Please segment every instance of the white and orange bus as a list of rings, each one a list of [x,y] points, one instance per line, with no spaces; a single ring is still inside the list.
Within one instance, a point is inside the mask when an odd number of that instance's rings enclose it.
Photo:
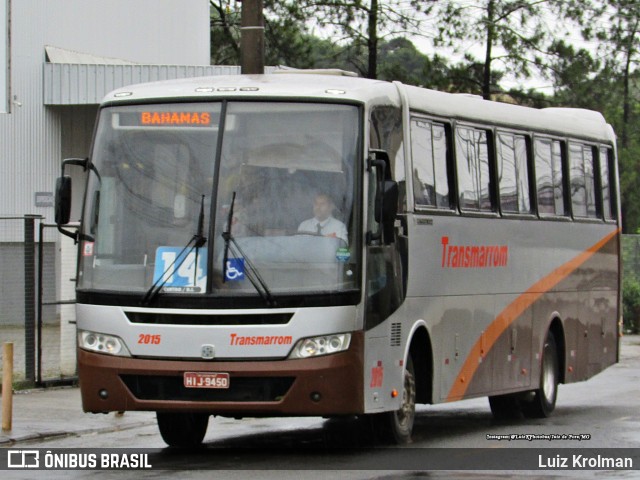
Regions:
[[[287,73],[256,76],[221,76],[130,86],[109,94],[102,103],[90,158],[64,162],[58,185],[56,215],[60,228],[69,220],[71,182],[64,169],[70,164],[83,165],[87,178],[80,232],[70,234],[80,243],[77,288],[78,364],[83,405],[86,412],[155,410],[160,431],[168,445],[182,446],[202,443],[210,416],[369,416],[390,441],[409,441],[417,404],[433,404],[487,395],[494,415],[547,417],[555,407],[558,384],[585,380],[617,361],[620,317],[620,221],[614,132],[599,113],[574,109],[535,109],[349,76]]]

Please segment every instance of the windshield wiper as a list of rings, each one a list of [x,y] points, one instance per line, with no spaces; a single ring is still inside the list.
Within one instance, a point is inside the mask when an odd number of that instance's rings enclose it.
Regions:
[[[224,249],[223,260],[223,283],[227,282],[226,281],[227,275],[227,269],[228,255],[231,241],[232,237],[231,233],[233,218],[234,209],[236,197],[236,193],[235,190],[232,194],[232,198],[229,209],[227,221],[227,226],[225,231],[223,231],[222,236],[225,243]]]
[[[225,243],[223,258],[223,267],[222,271],[223,277],[223,283],[226,283],[229,257],[229,251],[233,254],[234,258],[243,258],[246,266],[245,274],[260,296],[269,307],[276,307],[277,303],[268,286],[259,273],[257,269],[241,248],[232,234],[233,215],[236,196],[236,192],[233,191],[227,222],[227,229],[222,233],[222,237]]]
[[[179,269],[191,252],[195,249],[194,286],[197,280],[198,262],[198,249],[205,245],[207,239],[204,235],[204,203],[205,195],[201,196],[201,206],[198,221],[197,231],[168,267],[163,272],[146,293],[142,299],[142,305],[148,305],[158,294],[171,276]],[[188,248],[189,250],[185,255]]]

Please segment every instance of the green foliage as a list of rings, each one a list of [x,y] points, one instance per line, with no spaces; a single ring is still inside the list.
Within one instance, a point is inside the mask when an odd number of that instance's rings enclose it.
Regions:
[[[340,46],[344,46],[344,53],[349,56],[349,61],[362,76],[369,78],[379,78],[379,66],[378,57],[381,51],[382,42],[407,34],[420,34],[422,19],[419,13],[425,14],[431,10],[433,2],[420,0],[302,0],[297,2],[309,18],[314,18],[321,28],[334,32]]]
[[[438,3],[438,32],[435,39],[436,46],[441,45],[462,49],[467,49],[471,41],[482,46],[484,57],[472,63],[482,65],[481,92],[485,99],[490,99],[492,94],[499,90],[496,75],[508,71],[517,78],[529,77],[533,68],[537,69],[540,62],[537,54],[543,50],[543,43],[550,34],[543,23],[542,6],[550,2],[543,1],[527,2],[520,0],[479,0],[463,2],[456,0],[447,0]]]
[[[640,235],[623,235],[621,245],[622,249],[623,269],[623,316],[624,328],[626,332],[640,333]]]
[[[383,42],[379,47],[379,72],[378,77],[387,80],[397,80],[408,84],[419,85],[423,85],[423,67],[428,60],[427,56],[418,51],[414,44],[406,38],[397,38],[387,42]]]
[[[266,65],[285,65],[297,68],[338,68],[358,72],[361,76],[391,80],[451,92],[463,92],[487,96],[489,91],[493,100],[513,102],[540,108],[552,106],[575,107],[601,111],[618,135],[618,153],[623,233],[635,233],[640,227],[640,70],[640,2],[628,0],[541,0],[533,2],[518,0],[438,0],[264,0]],[[241,3],[228,0],[211,0],[211,40],[212,64],[239,65],[240,19]],[[505,92],[501,86],[507,71],[511,78],[525,78],[535,71],[542,72],[554,87],[548,95],[533,90],[515,89]],[[431,36],[435,47],[448,46],[465,55],[453,63],[439,53],[425,56],[409,39],[411,35]],[[597,51],[578,48],[562,39],[562,26],[570,24],[577,28]],[[471,42],[482,46],[482,58],[467,50]],[[333,36],[329,39],[318,37],[312,28]],[[556,16],[557,22],[544,24],[550,13]]]
[[[640,333],[640,282],[634,277],[624,278],[623,287],[623,319],[625,332],[632,333]]]
[[[240,11],[228,8],[228,2],[221,0],[210,0],[210,21],[211,33],[210,37],[211,49],[211,64],[216,65],[238,65],[240,62],[240,36],[239,32],[240,16]]]
[[[623,216],[623,233],[636,233],[640,227],[640,177],[639,170],[640,148],[636,143],[632,146],[619,150],[620,187],[621,193],[621,200]]]
[[[272,0],[263,0],[265,29],[265,65],[286,65],[297,68],[312,68],[314,63],[310,53],[314,39],[307,34],[306,20],[297,2]],[[240,65],[240,36],[241,10],[239,2],[232,6],[230,0],[210,0],[211,50],[211,64],[216,65]]]

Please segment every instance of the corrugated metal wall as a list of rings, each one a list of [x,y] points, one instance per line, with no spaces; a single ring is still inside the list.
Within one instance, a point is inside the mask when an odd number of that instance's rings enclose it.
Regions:
[[[9,11],[9,0],[0,0],[0,113],[4,113],[8,112],[8,88],[9,72],[8,67],[9,55],[8,57],[9,47],[9,37],[8,39],[9,29],[8,15]]]
[[[240,66],[202,66],[180,65],[89,65],[67,64],[54,64],[46,63],[44,67],[45,97],[43,102],[47,105],[61,105],[98,104],[108,92],[125,85],[171,79],[215,75],[240,74]]]
[[[59,122],[55,114],[43,107],[41,66],[44,54],[41,47],[43,33],[46,29],[46,19],[39,14],[27,15],[23,3],[14,1],[12,5],[11,98],[11,114],[0,114],[0,214],[48,214],[50,209],[43,207],[35,208],[35,192],[52,191],[55,166],[54,158],[59,161],[60,144],[59,131]],[[3,237],[2,241],[18,241],[22,239]],[[28,0],[24,4],[35,3]]]

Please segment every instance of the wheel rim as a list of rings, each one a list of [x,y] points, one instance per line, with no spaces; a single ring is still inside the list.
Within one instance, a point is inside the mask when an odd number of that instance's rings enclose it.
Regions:
[[[415,380],[412,372],[406,369],[405,374],[403,390],[403,397],[401,407],[396,413],[397,422],[399,427],[403,429],[407,429],[412,427],[415,414]]]
[[[542,392],[547,403],[552,404],[555,398],[557,388],[556,375],[557,375],[556,370],[555,359],[550,345],[546,343],[545,347],[543,367]]]

